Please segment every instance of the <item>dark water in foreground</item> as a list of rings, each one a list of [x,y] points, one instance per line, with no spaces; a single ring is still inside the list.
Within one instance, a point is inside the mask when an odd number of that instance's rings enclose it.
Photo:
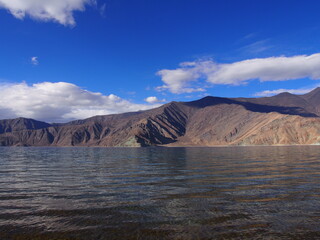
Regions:
[[[238,147],[214,148],[0,148],[0,239],[95,239],[260,239],[320,239],[320,146],[296,146],[294,147]]]

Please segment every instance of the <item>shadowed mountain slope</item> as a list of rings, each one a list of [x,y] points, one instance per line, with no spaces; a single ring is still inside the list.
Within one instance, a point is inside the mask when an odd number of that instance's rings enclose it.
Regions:
[[[29,119],[21,118],[17,119],[0,121],[0,146],[152,146],[156,145],[175,146],[204,146],[227,145],[263,145],[286,144],[318,144],[320,140],[320,119],[319,114],[320,104],[320,88],[304,95],[295,95],[288,93],[282,93],[273,97],[259,98],[231,98],[209,97],[190,102],[172,102],[155,109],[137,112],[93,117],[87,119],[74,121],[64,124],[49,124]]]
[[[38,121],[32,119],[20,118],[16,118],[18,119],[0,120],[0,134],[6,133],[7,132],[11,132],[25,130],[33,130],[50,127],[51,125],[47,123]]]

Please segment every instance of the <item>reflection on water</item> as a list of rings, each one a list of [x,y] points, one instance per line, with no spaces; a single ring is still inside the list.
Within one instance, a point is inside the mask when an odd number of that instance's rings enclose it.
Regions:
[[[237,147],[215,148],[0,148],[0,239],[194,239],[320,239],[320,190],[318,185],[320,178],[320,146],[295,146],[293,147]]]

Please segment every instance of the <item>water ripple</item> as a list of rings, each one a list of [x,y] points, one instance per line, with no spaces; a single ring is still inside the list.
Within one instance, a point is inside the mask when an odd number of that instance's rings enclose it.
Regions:
[[[320,146],[295,146],[293,147],[237,147],[215,148],[0,148],[0,239],[185,239],[320,239],[320,190],[318,186],[320,178]]]

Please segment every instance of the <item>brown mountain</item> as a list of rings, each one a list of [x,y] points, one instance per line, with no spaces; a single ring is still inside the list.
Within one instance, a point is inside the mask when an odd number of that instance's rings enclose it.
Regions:
[[[18,119],[14,119],[0,120],[0,134],[6,133],[9,132],[13,132],[23,130],[34,130],[44,128],[52,126],[51,125],[47,123],[38,121],[32,119],[20,118],[16,118]]]
[[[230,98],[208,97],[193,102],[172,102],[155,109],[138,112],[92,117],[87,119],[74,121],[64,124],[51,124],[23,118],[0,121],[0,146],[151,146],[155,145],[176,146],[204,146],[227,145],[265,145],[288,144],[320,144],[320,87],[308,93],[304,95],[296,95],[288,93],[282,93],[273,97],[257,98]]]

